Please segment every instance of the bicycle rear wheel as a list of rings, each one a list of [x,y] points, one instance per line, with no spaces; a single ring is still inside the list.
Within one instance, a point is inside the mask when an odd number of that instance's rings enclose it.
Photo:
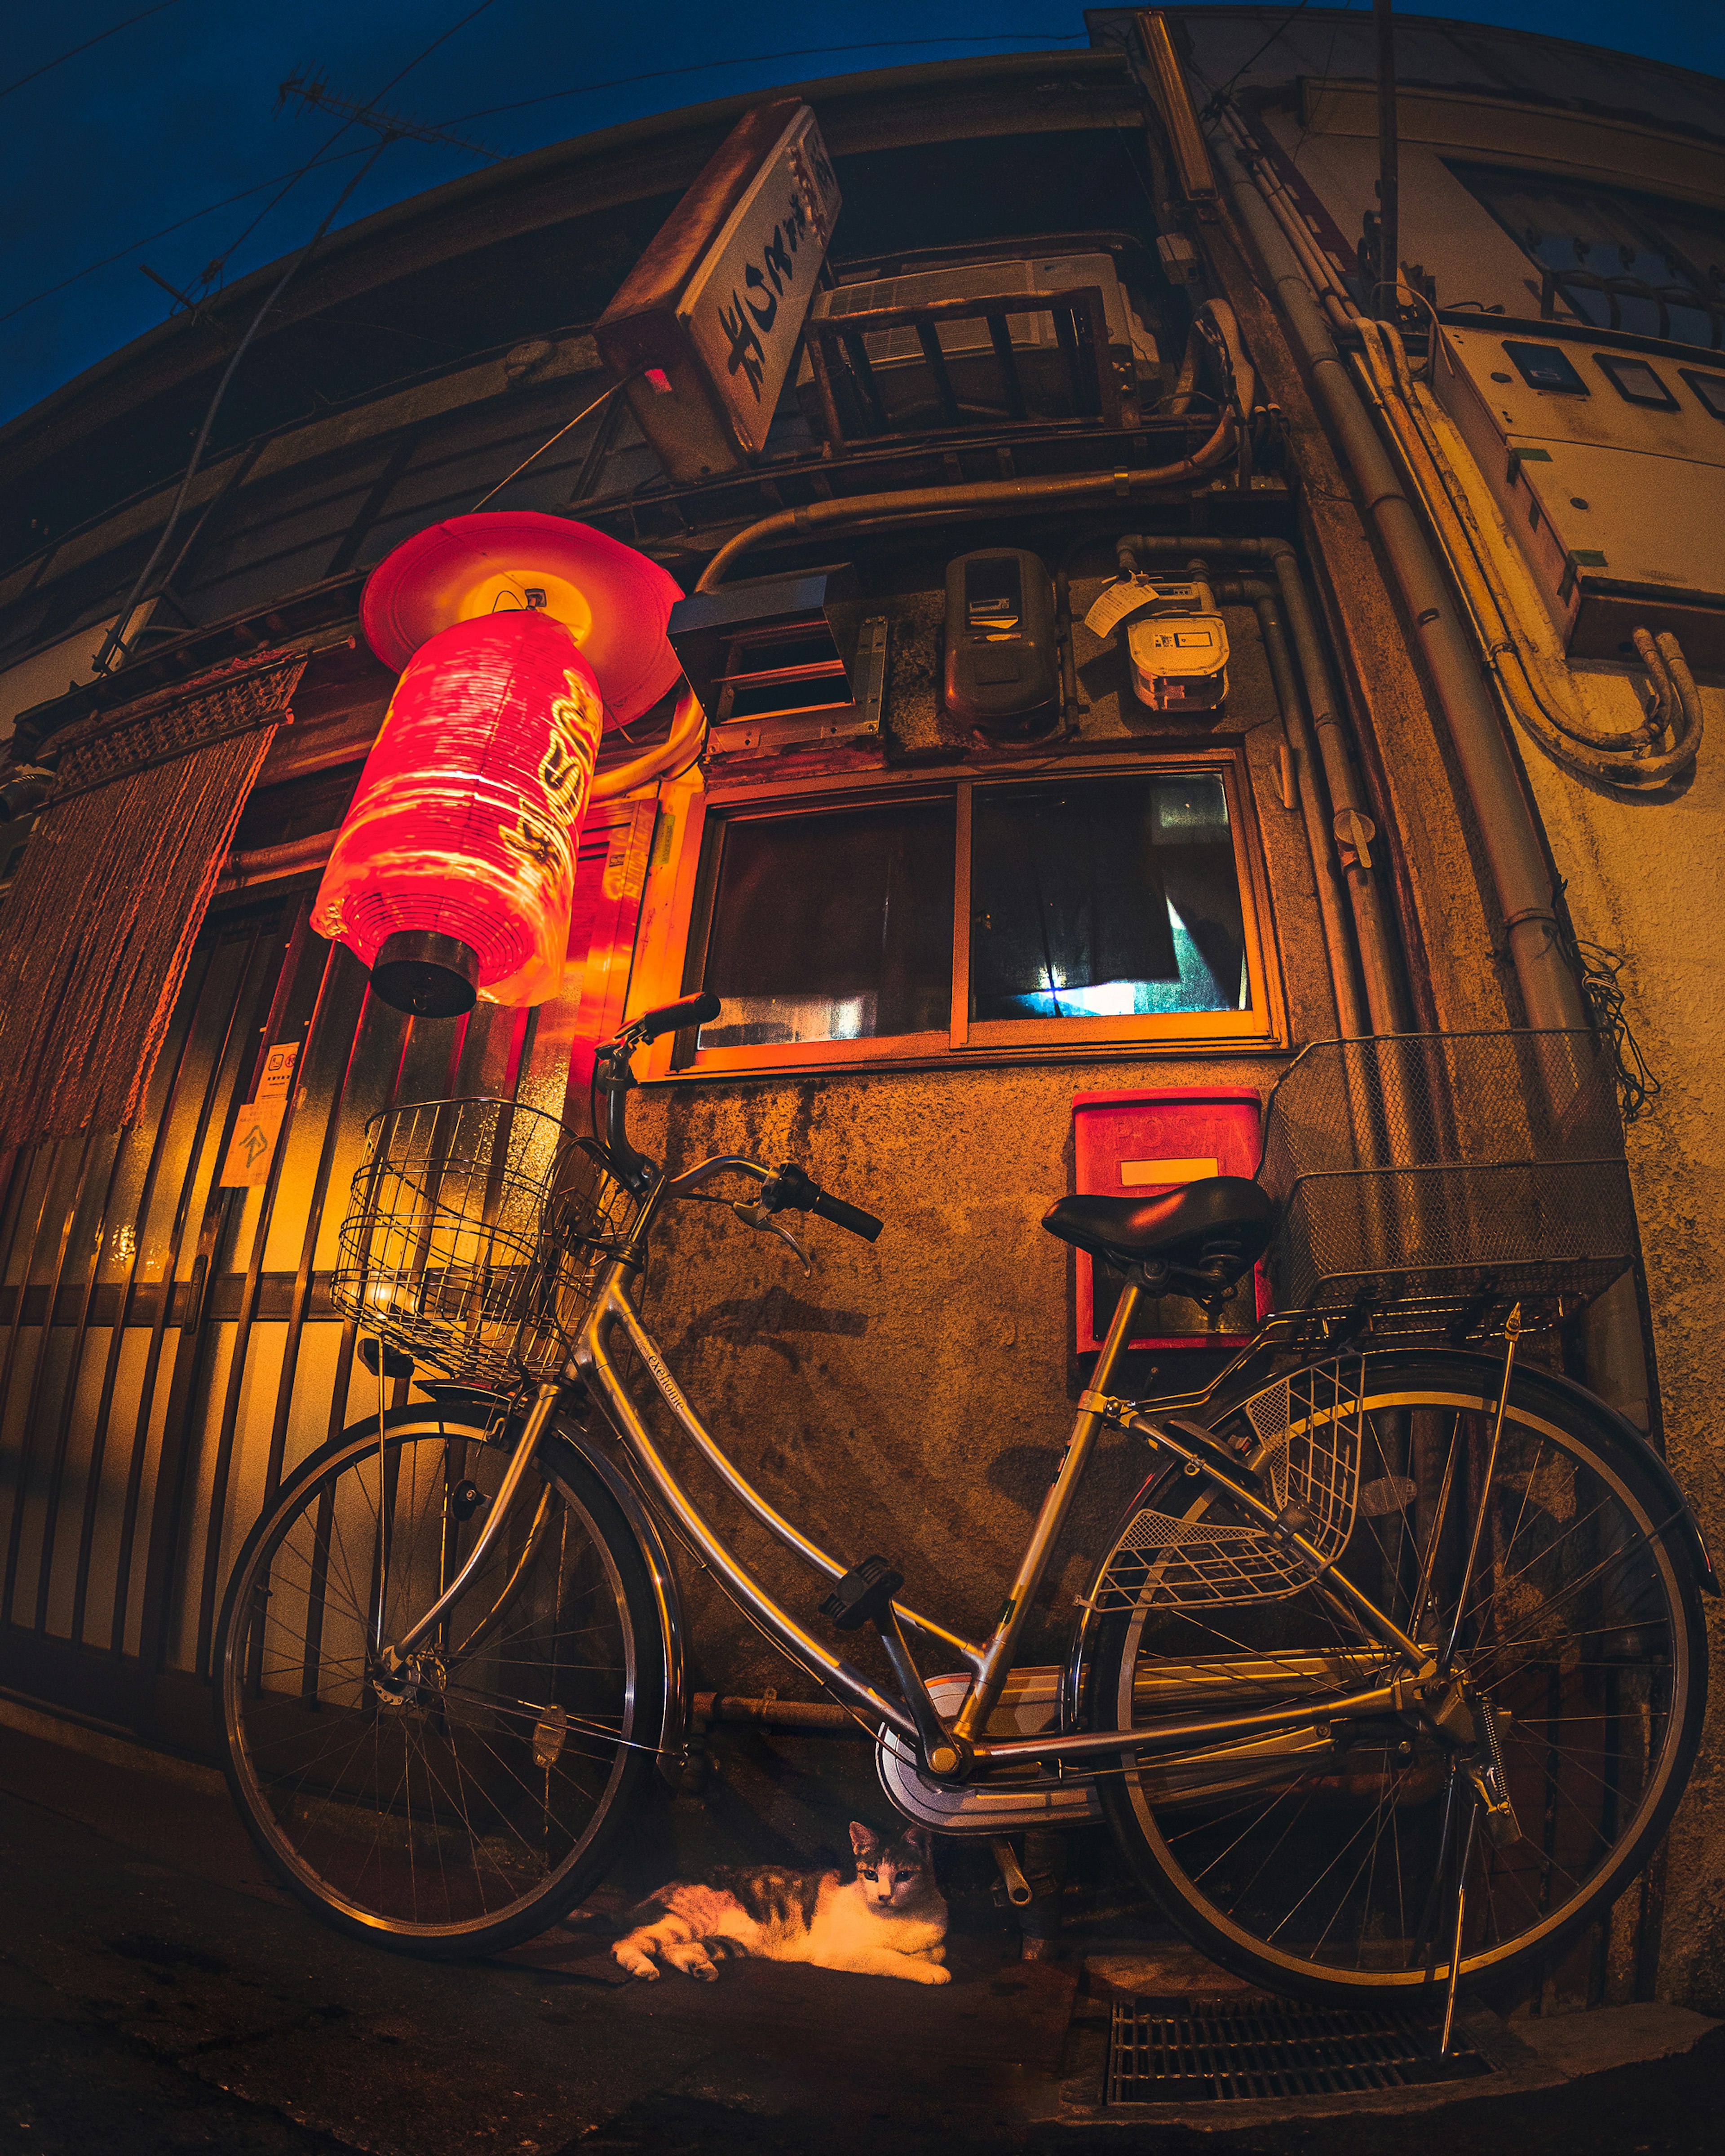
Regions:
[[[1332,1720],[1326,1703],[1384,1682],[1394,1665],[1308,1586],[1286,1599],[1226,1607],[1169,1606],[1158,1548],[1112,1578],[1115,1607],[1100,1623],[1090,1691],[1090,1726],[1104,1729],[1199,1717],[1227,1684],[1229,1713],[1305,1702],[1311,1719],[1286,1743],[1219,1746],[1189,1764],[1135,1755],[1098,1780],[1104,1810],[1124,1854],[1175,1922],[1214,1959],[1272,1990],[1327,1998],[1442,1989],[1449,1979],[1459,1882],[1464,1883],[1460,1984],[1474,1988],[1543,1958],[1620,1894],[1651,1854],[1681,1792],[1699,1743],[1707,1650],[1692,1560],[1671,1498],[1638,1446],[1576,1394],[1529,1370],[1515,1378],[1458,1640],[1457,1671],[1495,1712],[1519,1839],[1497,1848],[1478,1830],[1469,1769],[1477,1724],[1460,1742],[1405,1719]],[[1414,1638],[1445,1641],[1455,1619],[1502,1373],[1474,1356],[1389,1354],[1337,1363],[1332,1409],[1358,1437],[1360,1507],[1338,1568]],[[1178,1475],[1155,1496],[1158,1511],[1224,1524],[1219,1500],[1200,1495],[1182,1504]],[[1224,1434],[1250,1435],[1243,1414],[1219,1421]]]
[[[454,1421],[417,1406],[352,1429],[305,1464],[242,1549],[224,1604],[216,1661],[232,1791],[259,1850],[284,1884],[339,1928],[401,1950],[439,1958],[491,1952],[533,1936],[567,1911],[601,1875],[658,1745],[662,1648],[646,1568],[623,1515],[596,1474],[569,1446],[548,1438],[517,1494],[504,1533],[413,1666],[413,1681],[398,1696],[374,1681],[372,1651],[425,1611],[467,1558],[507,1465],[515,1430]]]

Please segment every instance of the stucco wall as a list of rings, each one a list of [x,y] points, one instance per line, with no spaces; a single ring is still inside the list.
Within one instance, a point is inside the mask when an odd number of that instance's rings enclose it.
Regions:
[[[1668,1458],[1697,1513],[1716,1562],[1725,1557],[1725,1434],[1718,1417],[1720,1307],[1725,1288],[1725,1125],[1717,1094],[1725,1024],[1725,761],[1720,749],[1725,689],[1702,688],[1708,737],[1692,783],[1674,799],[1628,799],[1563,773],[1530,744],[1523,744],[1524,761],[1579,934],[1622,954],[1626,1015],[1663,1090],[1629,1132],[1629,1151],[1647,1272]],[[1725,2005],[1725,1692],[1716,1676],[1701,1759],[1671,1835],[1661,1993],[1717,2013]],[[1603,726],[1627,715],[1630,690],[1621,675],[1576,670],[1577,684]],[[1717,1602],[1707,1604],[1716,1672],[1725,1653],[1725,1614]]]
[[[678,1208],[660,1237],[649,1281],[648,1319],[680,1380],[773,1502],[848,1562],[879,1551],[906,1572],[907,1600],[975,1636],[992,1622],[1070,1426],[1077,1387],[1071,1254],[1040,1229],[1042,1213],[1072,1186],[1072,1096],[1111,1087],[1254,1086],[1266,1095],[1286,1057],[1260,1054],[1199,1059],[1127,1056],[949,1071],[861,1073],[643,1089],[631,1103],[635,1141],[678,1170],[721,1150],[801,1162],[819,1182],[886,1218],[887,1228],[873,1247],[817,1221],[809,1224],[818,1269],[809,1281],[784,1247],[706,1204]],[[1333,1034],[1335,1022],[1300,818],[1281,808],[1276,792],[1277,726],[1260,724],[1260,665],[1245,648],[1239,707],[1269,880],[1295,1042]],[[1050,1575],[1029,1656],[1053,1659],[1067,1634],[1088,1558],[1144,1468],[1142,1445],[1115,1433],[1106,1439],[1061,1561]],[[813,1697],[814,1692],[687,1566],[698,1685]],[[749,1527],[737,1539],[800,1616],[810,1618],[825,1589]],[[1176,1389],[1208,1353],[1183,1350],[1157,1356],[1157,1384]],[[731,1528],[737,1510],[727,1499],[710,1514]],[[1238,615],[1237,649],[1253,634]]]

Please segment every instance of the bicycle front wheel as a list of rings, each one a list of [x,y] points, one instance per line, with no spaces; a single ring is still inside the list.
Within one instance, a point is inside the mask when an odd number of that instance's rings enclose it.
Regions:
[[[1175,1922],[1214,1960],[1274,1991],[1329,1998],[1444,1988],[1461,1919],[1461,1984],[1472,1989],[1552,1955],[1567,1936],[1609,1906],[1652,1854],[1693,1763],[1705,1698],[1706,1644],[1692,1561],[1671,1499],[1640,1449],[1582,1397],[1530,1370],[1516,1376],[1487,1494],[1483,1485],[1502,1371],[1475,1356],[1389,1354],[1343,1360],[1294,1380],[1289,1425],[1357,1447],[1358,1509],[1337,1568],[1414,1639],[1455,1645],[1452,1670],[1495,1718],[1515,1821],[1501,1847],[1484,1830],[1471,1778],[1482,1724],[1462,1709],[1446,1730],[1408,1717],[1332,1718],[1327,1703],[1384,1683],[1395,1665],[1312,1586],[1280,1600],[1204,1605],[1147,1537],[1136,1570],[1115,1562],[1091,1681],[1091,1727],[1121,1727],[1302,1705],[1310,1719],[1284,1737],[1219,1746],[1180,1762],[1137,1753],[1099,1779],[1103,1806],[1124,1854]],[[1158,1501],[1162,1513],[1232,1523],[1217,1498],[1180,1499],[1177,1475]],[[1224,1435],[1252,1435],[1242,1410],[1219,1423]],[[1466,1553],[1480,1529],[1471,1577]]]
[[[378,1682],[376,1646],[405,1632],[465,1564],[502,1480],[516,1431],[452,1420],[417,1406],[352,1429],[305,1464],[242,1549],[224,1605],[216,1660],[231,1788],[255,1842],[282,1882],[338,1928],[395,1948],[439,1958],[491,1952],[531,1937],[566,1912],[599,1877],[657,1748],[662,1649],[646,1567],[624,1516],[595,1472],[565,1443],[546,1440],[480,1569],[396,1686]]]

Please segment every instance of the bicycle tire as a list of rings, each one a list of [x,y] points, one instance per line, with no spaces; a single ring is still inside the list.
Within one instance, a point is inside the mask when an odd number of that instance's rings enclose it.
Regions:
[[[377,1595],[388,1634],[403,1630],[459,1566],[510,1456],[514,1431],[416,1405],[352,1427],[299,1468],[242,1547],[225,1597],[213,1661],[229,1789],[274,1876],[326,1922],[350,1936],[429,1958],[470,1958],[522,1943],[562,1917],[601,1877],[659,1747],[663,1650],[646,1562],[621,1511],[594,1470],[552,1431],[516,1497],[507,1530],[434,1636],[443,1661],[399,1707],[368,1681],[362,1640]]]
[[[1687,1531],[1640,1443],[1599,1404],[1523,1366],[1511,1389],[1479,1564],[1467,1593],[1462,1657],[1497,1715],[1521,1839],[1502,1851],[1462,1825],[1473,1804],[1463,1753],[1405,1723],[1340,1724],[1282,1763],[1217,1762],[1175,1774],[1140,1753],[1098,1778],[1103,1813],[1128,1864],[1178,1929],[1218,1964],[1273,1992],[1329,2000],[1444,1990],[1449,1978],[1457,1871],[1467,1864],[1459,1989],[1478,1989],[1548,1964],[1579,1928],[1611,1904],[1651,1857],[1682,1793],[1699,1741],[1707,1675],[1706,1636]],[[1461,1574],[1502,1369],[1477,1355],[1402,1352],[1352,1359],[1361,1451],[1359,1483],[1385,1511],[1359,1510],[1337,1566],[1411,1631],[1391,1592],[1412,1573],[1411,1596],[1435,1527],[1433,1586],[1443,1638]],[[1085,1694],[1090,1727],[1137,1727],[1158,1686],[1167,1703],[1205,1653],[1253,1658],[1254,1708],[1308,1697],[1314,1726],[1330,1697],[1381,1681],[1391,1661],[1345,1641],[1311,1588],[1258,1605],[1169,1612],[1140,1586],[1134,1605],[1100,1619]],[[1158,1512],[1180,1513],[1178,1469],[1149,1493]],[[1350,1659],[1332,1677],[1314,1682],[1317,1658],[1343,1644]],[[1242,1402],[1214,1424],[1237,1439],[1250,1434]],[[1214,1496],[1199,1495],[1182,1517],[1217,1517]]]

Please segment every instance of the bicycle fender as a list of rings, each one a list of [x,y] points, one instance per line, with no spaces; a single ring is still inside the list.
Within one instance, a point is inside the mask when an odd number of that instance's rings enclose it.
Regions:
[[[1673,1520],[1680,1526],[1693,1564],[1697,1584],[1708,1594],[1718,1598],[1722,1591],[1698,1522],[1690,1504],[1664,1457],[1655,1449],[1649,1436],[1597,1394],[1568,1378],[1537,1368],[1517,1365],[1516,1382],[1558,1395],[1585,1413],[1597,1424],[1613,1434],[1631,1452],[1661,1494],[1670,1500]],[[1475,1365],[1493,1389],[1501,1383],[1502,1367],[1494,1358],[1455,1350],[1444,1350],[1446,1358]]]
[[[552,1435],[571,1448],[604,1484],[637,1538],[649,1572],[661,1635],[664,1690],[660,1748],[655,1763],[662,1779],[674,1789],[678,1785],[688,1752],[691,1708],[684,1650],[684,1624],[678,1584],[662,1534],[634,1484],[595,1440],[578,1425],[560,1415],[553,1424]]]
[[[1722,1595],[1722,1587],[1694,1512],[1665,1459],[1640,1430],[1597,1394],[1571,1378],[1525,1363],[1517,1364],[1516,1383],[1547,1393],[1584,1414],[1598,1427],[1615,1437],[1635,1457],[1661,1495],[1670,1501],[1671,1516],[1688,1549],[1699,1588],[1714,1598]],[[1488,1397],[1495,1397],[1502,1385],[1502,1360],[1471,1349],[1439,1345],[1425,1348],[1351,1349],[1345,1353],[1366,1355],[1379,1370],[1440,1361],[1466,1369]],[[1263,1388],[1254,1386],[1206,1404],[1206,1416],[1214,1422],[1236,1409]],[[1305,1368],[1320,1368],[1337,1357],[1315,1356]]]
[[[1517,1370],[1517,1383],[1556,1396],[1615,1437],[1635,1459],[1669,1506],[1689,1553],[1698,1587],[1711,1596],[1720,1597],[1722,1588],[1697,1519],[1666,1460],[1643,1432],[1598,1395],[1570,1378],[1523,1364]],[[1096,1615],[1089,1600],[1096,1589],[1094,1581],[1080,1609],[1064,1661],[1060,1728],[1071,1732],[1083,1727],[1090,1668],[1091,1635]],[[1488,1398],[1502,1383],[1502,1364],[1491,1357],[1450,1348],[1373,1350],[1371,1358],[1379,1367],[1429,1363],[1435,1359],[1464,1368]],[[1150,1501],[1157,1487],[1178,1477],[1177,1464],[1156,1466],[1124,1508],[1108,1545],[1109,1557],[1127,1525]],[[1235,1396],[1208,1404],[1210,1415],[1219,1421],[1264,1388],[1250,1385]],[[1106,1571],[1107,1556],[1096,1574],[1098,1581]],[[1309,1368],[1336,1358],[1315,1358]]]

